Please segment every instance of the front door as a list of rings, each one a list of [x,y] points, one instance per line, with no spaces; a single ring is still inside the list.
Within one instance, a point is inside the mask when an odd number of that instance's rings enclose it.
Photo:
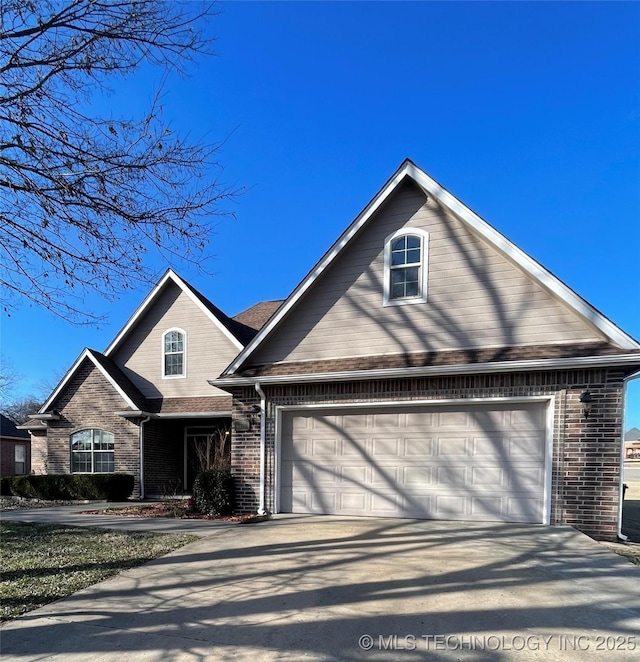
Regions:
[[[211,426],[190,426],[186,428],[185,445],[185,483],[187,492],[191,492],[196,476],[203,471],[216,468],[228,468],[230,464],[230,427],[225,421]]]

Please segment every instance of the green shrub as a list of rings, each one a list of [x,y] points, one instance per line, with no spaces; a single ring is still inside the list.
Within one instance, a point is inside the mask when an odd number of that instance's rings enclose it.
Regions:
[[[9,478],[9,487],[11,495],[27,498],[35,498],[45,500],[90,500],[105,499],[111,501],[125,500],[132,494],[134,483],[134,477],[128,474],[120,473],[112,474],[61,474],[16,476]]]
[[[193,494],[198,511],[204,514],[213,516],[227,515],[233,513],[234,503],[234,488],[233,477],[229,469],[215,469],[202,472],[194,479]]]
[[[11,488],[11,484],[10,477],[5,476],[0,478],[0,496],[12,496]]]

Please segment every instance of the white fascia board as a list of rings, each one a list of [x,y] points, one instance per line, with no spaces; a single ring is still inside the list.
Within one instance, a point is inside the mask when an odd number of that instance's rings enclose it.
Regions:
[[[169,279],[180,288],[180,289],[214,324],[231,342],[236,349],[240,350],[244,347],[239,341],[200,300],[177,274],[173,270],[169,269],[143,301],[104,352],[104,356],[109,356],[116,348],[157,296]]]
[[[540,264],[519,248],[415,165],[408,164],[409,174],[424,191],[449,210],[475,233],[479,235],[506,257],[582,318],[587,324],[624,349],[640,349],[640,343],[627,334]]]
[[[137,406],[129,397],[95,358],[89,349],[85,348],[53,392],[38,412],[40,414],[44,414],[51,404],[66,385],[74,374],[77,369],[84,359],[88,358],[113,387],[122,398],[128,406],[135,410]]]
[[[277,312],[252,340],[227,368],[223,371],[222,375],[233,374],[245,361],[261,343],[266,336],[279,324],[282,319],[333,261],[360,229],[386,200],[408,173],[410,162],[405,161],[364,209],[296,288]]]
[[[324,271],[406,177],[410,177],[414,182],[480,236],[578,314],[584,321],[624,349],[640,349],[639,343],[608,319],[541,265],[514,244],[409,160],[405,160],[394,174],[292,293],[279,310],[254,338],[223,372],[222,376],[234,374]]]
[[[214,324],[231,342],[237,350],[241,350],[245,347],[240,342],[227,328],[202,302],[192,291],[180,277],[172,271],[169,271],[174,281],[193,302]]]
[[[176,275],[170,270],[168,270],[135,311],[103,353],[105,356],[109,356],[120,343],[150,304],[168,280]]]
[[[152,413],[141,410],[124,410],[113,412],[117,415],[126,418],[156,418],[157,414]]]
[[[86,347],[80,355],[69,369],[37,413],[40,414],[45,414],[47,409],[49,409],[51,404],[66,385],[82,361],[89,356],[89,351]]]
[[[195,412],[173,413],[161,413],[154,415],[159,419],[180,419],[184,418],[189,419],[200,419],[204,418],[208,419],[221,418],[228,418],[232,416],[231,410],[226,411],[208,412]]]
[[[232,414],[231,410],[227,411],[219,411],[214,413],[208,412],[195,412],[173,413],[153,413],[140,410],[115,411],[116,415],[126,418],[148,417],[152,419],[192,419],[229,418]]]
[[[207,380],[210,385],[220,388],[252,385],[258,382],[262,385],[271,385],[295,383],[308,383],[342,381],[368,381],[372,380],[468,374],[484,374],[500,372],[519,372],[570,369],[584,369],[600,367],[611,367],[640,365],[640,354],[634,355],[625,354],[594,357],[576,357],[572,358],[528,360],[437,366],[423,366],[407,368],[394,368],[371,370],[359,370],[338,372],[227,378],[222,377],[217,379]]]

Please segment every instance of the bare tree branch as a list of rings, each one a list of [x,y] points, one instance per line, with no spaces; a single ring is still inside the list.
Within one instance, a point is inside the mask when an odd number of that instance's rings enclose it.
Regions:
[[[209,3],[144,0],[0,0],[2,27],[0,34],[0,283],[6,312],[22,301],[30,301],[76,323],[91,323],[97,318],[84,308],[85,293],[95,290],[110,300],[123,290],[151,282],[157,275],[143,261],[148,249],[157,249],[168,262],[182,261],[206,269],[207,245],[216,220],[229,213],[226,201],[238,193],[220,183],[221,167],[216,158],[221,145],[192,144],[172,131],[163,120],[159,91],[144,117],[123,119],[98,116],[89,111],[92,95],[107,93],[110,79],[134,74],[142,62],[183,73],[194,56],[212,54],[212,41],[203,35],[202,28],[218,11]]]

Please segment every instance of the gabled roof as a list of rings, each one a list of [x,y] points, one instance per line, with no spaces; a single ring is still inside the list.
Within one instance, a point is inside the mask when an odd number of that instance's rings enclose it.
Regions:
[[[255,332],[239,322],[233,320],[227,316],[195,288],[179,277],[176,273],[169,269],[164,275],[127,322],[104,352],[105,356],[109,357],[133,328],[136,323],[151,305],[168,282],[172,282],[188,296],[194,303],[238,350],[242,349]]]
[[[625,433],[624,437],[624,441],[628,442],[631,441],[636,441],[640,440],[640,429],[633,427]]]
[[[0,413],[0,438],[6,438],[22,440],[30,440],[30,436],[28,432],[17,428],[15,423],[11,419]]]
[[[285,300],[276,300],[260,302],[241,312],[233,317],[234,320],[254,330],[254,335],[272,316],[281,306]]]
[[[126,405],[133,410],[141,410],[145,408],[146,403],[144,398],[133,384],[113,361],[99,352],[86,348],[67,372],[61,381],[38,412],[42,415],[50,409],[59,395],[73,377],[85,359],[91,361],[118,393],[122,398]]]
[[[222,374],[221,378],[235,374],[288,314],[316,281],[330,266],[383,204],[405,180],[410,179],[421,188],[424,192],[452,214],[475,235],[480,237],[577,315],[588,325],[624,350],[640,350],[640,344],[597,310],[545,268],[510,241],[407,158],[363,210],[349,226],[246,347],[242,350]]]

